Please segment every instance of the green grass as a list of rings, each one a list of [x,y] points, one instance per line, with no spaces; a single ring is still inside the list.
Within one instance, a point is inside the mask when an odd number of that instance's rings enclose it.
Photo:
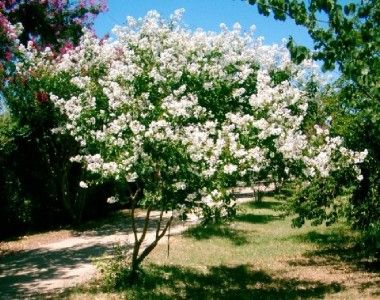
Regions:
[[[263,267],[279,263],[282,257],[299,256],[307,251],[316,250],[320,244],[308,240],[308,236],[312,231],[327,237],[339,231],[347,238],[349,232],[343,227],[336,226],[330,229],[306,226],[300,229],[291,229],[289,218],[285,219],[279,216],[280,212],[275,210],[280,203],[272,199],[267,199],[263,204],[247,203],[240,206],[238,215],[234,221],[228,224],[219,226],[215,225],[205,227],[199,226],[191,228],[180,237],[172,241],[170,257],[167,259],[166,245],[159,246],[149,258],[149,263],[160,263],[190,267],[207,266],[215,266],[223,264],[231,265],[250,264]]]
[[[380,296],[379,291],[380,278],[378,270],[369,269],[369,265],[364,263],[354,246],[357,236],[342,224],[327,228],[306,226],[300,229],[292,229],[290,218],[283,218],[277,209],[281,203],[272,198],[265,198],[263,204],[249,203],[241,205],[236,219],[228,224],[192,227],[183,234],[171,237],[169,257],[167,251],[167,244],[162,241],[144,263],[144,274],[136,285],[116,291],[105,291],[97,281],[85,286],[68,291],[61,295],[73,299],[91,298],[102,299],[157,299],[277,299],[338,298],[351,299],[363,298],[374,299]]]

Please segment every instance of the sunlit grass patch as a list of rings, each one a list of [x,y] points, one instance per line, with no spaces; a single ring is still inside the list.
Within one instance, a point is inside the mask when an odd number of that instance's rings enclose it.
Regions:
[[[314,227],[307,225],[299,229],[291,228],[291,218],[283,218],[281,210],[275,210],[281,206],[281,202],[273,198],[265,198],[262,203],[246,203],[239,206],[237,217],[226,224],[204,226],[198,225],[191,227],[183,234],[171,236],[168,249],[167,238],[161,242],[144,263],[144,272],[138,283],[133,286],[125,286],[116,292],[111,290],[104,294],[117,299],[167,299],[295,299],[336,297],[354,299],[360,297],[375,298],[379,290],[375,283],[380,281],[379,273],[373,273],[354,268],[355,264],[350,258],[350,250],[357,238],[356,234],[343,224],[338,224],[331,227]],[[100,280],[68,294],[69,298],[80,295],[90,299],[105,292]],[[351,281],[347,281],[348,275]]]

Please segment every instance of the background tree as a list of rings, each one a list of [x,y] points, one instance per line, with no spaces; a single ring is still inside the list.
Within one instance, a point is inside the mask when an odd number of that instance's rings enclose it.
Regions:
[[[341,6],[337,0],[311,0],[307,2],[294,0],[249,0],[249,4],[256,4],[259,12],[268,17],[272,12],[275,19],[284,20],[289,17],[294,20],[297,24],[306,28],[314,42],[314,51],[309,51],[306,47],[295,45],[293,38],[289,40],[288,47],[294,61],[299,62],[308,57],[322,61],[324,70],[333,70],[337,68],[339,72],[339,77],[334,86],[331,94],[324,103],[323,114],[332,116],[331,127],[332,132],[343,136],[348,147],[358,150],[368,149],[369,153],[366,163],[361,165],[363,179],[357,189],[353,193],[346,208],[346,214],[352,222],[355,227],[376,232],[379,240],[380,224],[380,151],[380,33],[380,2],[376,0],[365,0],[358,3],[349,3]],[[311,206],[306,201],[298,199],[295,207],[300,214],[300,222],[305,218],[319,218],[322,214],[315,213],[318,208],[320,212],[327,212],[322,207],[331,207],[331,202],[324,200],[315,201],[312,210],[302,209],[301,206]],[[350,183],[342,176],[337,176],[336,180],[348,187]],[[327,188],[333,195],[337,195],[338,190]]]
[[[69,220],[78,222],[81,218],[84,204],[85,194],[78,189],[78,185],[82,171],[80,165],[71,163],[68,158],[78,151],[78,144],[68,136],[55,137],[51,133],[51,129],[58,125],[58,116],[53,106],[47,103],[47,93],[40,89],[41,83],[35,80],[35,73],[29,72],[20,77],[15,74],[17,62],[20,60],[19,45],[32,47],[39,51],[49,47],[53,56],[63,53],[77,44],[84,28],[90,28],[96,15],[105,9],[104,2],[86,1],[79,2],[62,0],[36,1],[9,0],[0,2],[0,80],[3,85],[1,93],[1,102],[5,105],[0,116],[1,122],[0,138],[4,141],[1,148],[1,168],[6,171],[0,179],[0,187],[5,192],[0,194],[1,218],[1,235],[11,233],[16,230],[24,230],[32,225],[35,227],[55,225]]]
[[[85,1],[47,0],[43,1],[37,0],[6,0],[0,2],[0,35],[3,42],[1,45],[0,59],[4,59],[9,60],[19,42],[25,45],[30,41],[42,48],[49,46],[58,51],[63,47],[69,47],[78,43],[83,27],[91,27],[95,16],[106,9],[105,1]],[[18,28],[17,24],[22,26]]]

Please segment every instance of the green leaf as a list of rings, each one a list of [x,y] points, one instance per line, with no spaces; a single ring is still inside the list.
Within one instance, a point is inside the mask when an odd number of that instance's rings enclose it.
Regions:
[[[258,4],[258,12],[263,15],[265,16],[269,16],[270,15],[270,11],[267,5],[266,4],[262,4],[260,1]]]
[[[355,12],[356,8],[356,5],[354,3],[350,3],[344,6],[344,11],[346,15],[349,15]]]

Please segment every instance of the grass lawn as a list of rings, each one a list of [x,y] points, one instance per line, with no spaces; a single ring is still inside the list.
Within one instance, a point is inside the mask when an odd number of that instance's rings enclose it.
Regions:
[[[118,291],[104,291],[97,281],[64,292],[59,296],[71,299],[224,299],[302,299],[306,298],[361,299],[380,299],[380,276],[378,265],[362,259],[354,246],[356,236],[342,224],[327,228],[306,226],[300,229],[291,229],[289,218],[281,218],[277,209],[281,203],[272,198],[265,198],[262,203],[246,203],[241,205],[236,219],[228,224],[218,226],[192,227],[183,234],[171,237],[170,250],[168,258],[166,240],[161,242],[145,262],[144,267],[145,274],[142,280],[135,286]]]

